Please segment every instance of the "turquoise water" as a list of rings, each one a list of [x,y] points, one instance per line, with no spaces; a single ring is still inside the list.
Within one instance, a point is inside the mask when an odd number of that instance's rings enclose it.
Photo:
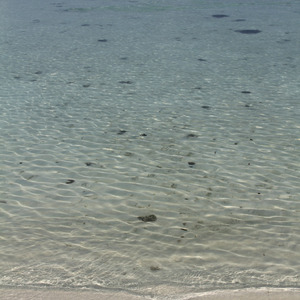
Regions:
[[[1,239],[0,286],[62,288],[119,289],[163,298],[169,296],[216,289],[254,287],[299,287],[299,195],[300,153],[299,66],[299,28],[300,2],[272,1],[263,4],[259,1],[225,1],[93,1],[23,1],[11,0],[0,3],[1,86],[0,95],[0,187]]]

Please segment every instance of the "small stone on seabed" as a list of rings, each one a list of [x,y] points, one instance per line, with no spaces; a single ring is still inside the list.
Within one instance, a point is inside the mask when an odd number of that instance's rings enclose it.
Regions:
[[[121,135],[122,135],[126,133],[128,131],[124,130],[118,130],[120,131],[116,134]]]
[[[211,16],[215,18],[220,18],[229,17],[229,15],[221,14],[216,14],[214,15]]]
[[[132,81],[128,81],[130,80],[126,81],[119,81],[119,83],[124,84],[132,84]]]
[[[75,180],[70,179],[65,182],[67,184],[71,184],[75,182]]]
[[[138,219],[144,222],[155,222],[157,219],[158,218],[154,215],[149,215],[145,216],[139,216]]]
[[[188,134],[187,137],[190,138],[194,138],[198,137],[198,135],[191,133],[192,134]]]
[[[262,32],[259,30],[245,29],[247,30],[235,30],[235,32],[238,32],[244,34],[256,34]]]

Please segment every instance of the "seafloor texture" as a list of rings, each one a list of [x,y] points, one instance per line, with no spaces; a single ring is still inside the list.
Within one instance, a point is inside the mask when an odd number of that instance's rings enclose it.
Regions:
[[[300,155],[299,70],[300,4],[275,1],[268,5],[258,2],[232,1],[226,5],[219,1],[92,1],[25,1],[1,1],[0,36],[1,63],[0,118],[0,237],[0,285],[5,286],[76,288],[109,288],[129,290],[146,295],[170,295],[170,285],[174,294],[215,289],[265,286],[282,287],[299,287],[300,235],[299,225],[300,193],[299,181]]]

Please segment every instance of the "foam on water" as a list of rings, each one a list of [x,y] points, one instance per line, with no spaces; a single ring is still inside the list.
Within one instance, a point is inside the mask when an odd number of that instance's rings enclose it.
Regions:
[[[246,5],[240,0],[224,6],[221,1],[167,1],[112,2],[77,1],[56,3],[31,0],[22,8],[17,1],[1,1],[1,40],[0,143],[1,280],[1,286],[89,288],[108,288],[129,290],[146,295],[164,296],[172,291],[176,294],[216,289],[266,286],[281,287],[299,287],[299,194],[300,141],[299,86],[299,5],[276,2],[266,7],[259,4]],[[237,30],[261,30],[256,34],[243,34]],[[152,222],[143,222],[142,216],[156,215]]]

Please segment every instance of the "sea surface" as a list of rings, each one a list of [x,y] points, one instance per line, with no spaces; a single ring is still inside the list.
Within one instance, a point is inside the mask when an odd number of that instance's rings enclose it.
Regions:
[[[300,287],[300,37],[300,1],[188,0],[25,0],[0,0],[0,287],[90,289],[117,289],[152,297],[178,299],[184,294],[221,289],[260,287]]]

